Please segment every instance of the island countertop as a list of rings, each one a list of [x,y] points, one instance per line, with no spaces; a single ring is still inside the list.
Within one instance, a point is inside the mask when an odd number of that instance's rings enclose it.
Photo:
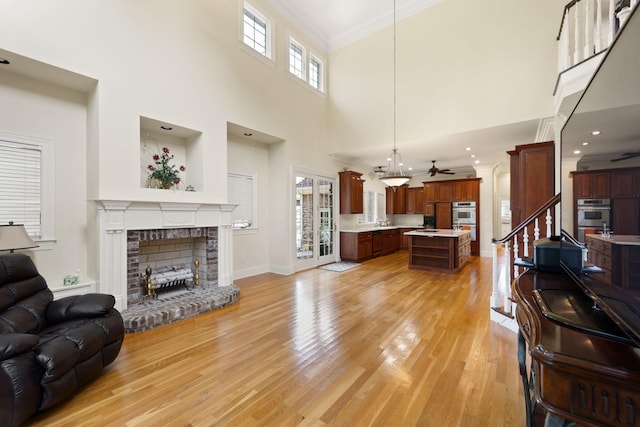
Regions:
[[[472,233],[468,230],[439,229],[421,229],[412,231],[409,232],[405,232],[404,235],[411,236],[416,236],[439,237],[457,238]]]
[[[598,234],[589,234],[585,237],[588,237],[605,242],[608,242],[612,244],[621,245],[625,245],[640,246],[640,235],[616,235],[614,234],[609,237],[603,237]]]

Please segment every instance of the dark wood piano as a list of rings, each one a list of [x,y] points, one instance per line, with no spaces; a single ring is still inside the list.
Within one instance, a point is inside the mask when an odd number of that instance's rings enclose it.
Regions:
[[[540,271],[531,268],[513,282],[513,294],[517,305],[516,316],[519,326],[519,358],[530,425],[539,425],[539,417],[533,415],[542,409],[548,413],[585,426],[640,426],[640,314],[640,303],[635,295],[618,287],[599,283],[596,276],[577,275],[569,269],[561,272]]]

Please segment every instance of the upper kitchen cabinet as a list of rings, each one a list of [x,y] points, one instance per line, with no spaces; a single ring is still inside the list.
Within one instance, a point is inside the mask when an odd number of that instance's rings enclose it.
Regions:
[[[451,202],[453,198],[453,189],[452,191],[453,186],[451,182],[440,182],[438,186],[437,197],[437,201],[442,202]]]
[[[386,214],[403,214],[407,213],[406,208],[406,201],[408,185],[407,184],[394,188],[390,187],[386,187]]]
[[[364,180],[361,179],[362,174],[354,171],[345,171],[339,173],[340,199],[340,214],[360,214],[364,212],[363,207],[363,192]]]
[[[424,208],[424,189],[419,187],[412,187],[406,189],[406,214],[423,214]]]
[[[627,169],[616,170],[611,172],[611,198],[629,198],[640,197],[640,168],[629,168]]]
[[[475,178],[473,179],[468,179],[456,181],[452,181],[453,187],[453,202],[477,201],[479,198],[479,184],[480,178]]]
[[[610,172],[573,172],[574,198],[579,199],[595,199],[610,198],[611,193],[610,180]]]

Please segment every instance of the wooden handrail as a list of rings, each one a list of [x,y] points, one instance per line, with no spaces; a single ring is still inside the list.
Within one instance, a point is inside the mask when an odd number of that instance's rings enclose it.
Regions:
[[[548,209],[554,206],[560,202],[561,198],[561,193],[558,193],[523,221],[504,237],[500,239],[493,238],[492,241],[494,243],[504,243],[509,240],[533,221]]]

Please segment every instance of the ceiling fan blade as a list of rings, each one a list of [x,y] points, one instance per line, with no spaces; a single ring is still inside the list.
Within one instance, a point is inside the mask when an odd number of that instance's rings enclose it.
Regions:
[[[443,169],[445,170],[440,170],[439,173],[444,174],[454,174],[456,173],[452,172],[448,169]]]
[[[611,162],[615,162],[619,161],[626,160],[640,156],[640,152],[631,152],[629,153],[624,153],[619,157],[615,159],[611,159]]]

